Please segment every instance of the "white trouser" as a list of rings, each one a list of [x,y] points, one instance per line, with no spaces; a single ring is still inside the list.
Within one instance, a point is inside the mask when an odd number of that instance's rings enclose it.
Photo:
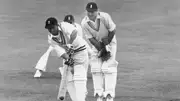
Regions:
[[[100,58],[97,57],[97,55],[95,55],[91,57],[91,61],[90,62],[92,75],[94,88],[94,96],[99,95],[97,96],[104,97],[106,98],[108,94],[112,97],[112,100],[115,96],[115,90],[117,79],[117,70],[118,62],[115,60],[116,56],[116,46],[115,44],[110,46],[109,45],[109,49],[111,53],[111,58],[106,62],[102,62]]]
[[[96,72],[98,73],[93,73],[92,75],[93,79],[94,91],[95,89],[94,93],[94,97],[97,93],[99,95],[97,96],[106,97],[109,93],[114,99],[115,95],[115,90],[117,79],[116,81],[117,77],[117,73],[108,73]]]
[[[67,89],[72,100],[73,101],[85,101],[85,100],[87,93],[87,86],[86,88],[87,82],[87,78],[88,62],[88,53],[86,51],[82,51],[84,52],[78,54],[73,57],[74,58],[75,58],[74,74],[71,73],[71,69],[68,69],[68,82]],[[60,70],[61,74],[64,75],[62,74],[63,68],[63,67],[61,67]],[[84,57],[82,58],[79,57]]]
[[[46,66],[50,55],[55,56],[57,56],[57,54],[53,47],[50,45],[46,52],[42,55],[38,61],[38,62],[35,67],[35,69],[42,70],[40,71],[46,72],[47,66]]]
[[[80,76],[77,78],[79,79],[75,79],[72,73],[71,72],[70,68],[68,71],[68,81],[67,90],[72,100],[73,101],[85,101],[87,91],[86,86],[86,80],[82,79],[79,78]],[[60,71],[63,76],[62,71],[63,73],[63,67],[60,67]],[[84,73],[83,75],[85,75]],[[75,71],[74,72],[75,74]]]
[[[87,80],[87,73],[89,60],[88,59],[88,54],[87,50],[83,50],[85,51],[79,52],[73,56],[74,60],[75,60],[74,73],[73,75],[71,72],[71,70],[67,70],[69,71],[68,74],[68,86],[67,88],[70,95],[73,101],[85,101],[86,96],[87,92],[86,86]],[[45,72],[46,70],[46,66],[49,56],[50,53],[54,53],[55,54],[53,55],[58,56],[58,53],[56,51],[54,52],[54,48],[50,46],[40,59],[41,61],[36,64],[41,64],[39,65],[38,65],[34,68],[41,70]],[[62,71],[63,68],[60,68],[61,73],[63,76]],[[44,61],[45,60],[47,61]]]

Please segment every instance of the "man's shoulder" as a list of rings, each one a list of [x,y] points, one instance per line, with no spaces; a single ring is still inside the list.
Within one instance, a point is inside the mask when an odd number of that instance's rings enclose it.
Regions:
[[[64,21],[59,24],[62,26],[71,26],[73,25],[67,22],[64,22]]]
[[[82,26],[78,23],[75,23],[74,22],[75,26],[79,27]]]
[[[75,29],[77,28],[73,25],[67,22],[61,22],[60,27],[64,29]]]
[[[99,12],[100,16],[104,18],[110,17],[110,15],[106,12]]]

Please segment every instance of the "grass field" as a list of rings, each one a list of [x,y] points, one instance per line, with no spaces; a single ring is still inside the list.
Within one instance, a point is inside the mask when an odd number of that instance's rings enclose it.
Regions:
[[[168,101],[172,99],[180,98],[180,67],[180,33],[180,0],[103,0],[96,0],[101,10],[110,13],[112,17],[117,25],[117,31],[118,45],[117,60],[119,61],[118,72],[118,78],[115,101]],[[58,68],[61,63],[57,58],[52,56],[47,64],[48,70],[41,79],[34,79],[33,76],[35,71],[33,67],[34,67],[41,55],[45,52],[48,47],[47,40],[47,32],[44,28],[44,23],[47,17],[52,16],[58,17],[61,21],[65,14],[74,14],[78,23],[83,16],[84,5],[89,0],[0,0],[0,27],[1,31],[0,38],[0,47],[1,45],[0,54],[0,97],[1,101],[56,101],[57,94],[60,78]],[[96,101],[92,96],[93,91],[92,86],[92,80],[89,74],[88,89],[89,93],[87,97],[88,101]],[[69,97],[67,100],[70,101]]]

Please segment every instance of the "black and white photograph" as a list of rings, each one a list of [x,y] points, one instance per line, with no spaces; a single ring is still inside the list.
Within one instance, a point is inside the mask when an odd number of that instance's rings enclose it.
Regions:
[[[180,101],[180,0],[0,0],[0,101]]]

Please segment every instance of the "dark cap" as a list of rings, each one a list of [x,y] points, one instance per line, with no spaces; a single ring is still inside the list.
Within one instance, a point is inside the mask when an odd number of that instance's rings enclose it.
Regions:
[[[86,10],[89,12],[93,12],[98,10],[97,4],[94,2],[89,2],[86,6]]]
[[[67,15],[64,17],[64,21],[72,24],[75,20],[73,15]]]
[[[45,25],[46,30],[47,29],[53,27],[54,25],[58,25],[58,23],[57,19],[53,17],[50,17],[46,20]]]

